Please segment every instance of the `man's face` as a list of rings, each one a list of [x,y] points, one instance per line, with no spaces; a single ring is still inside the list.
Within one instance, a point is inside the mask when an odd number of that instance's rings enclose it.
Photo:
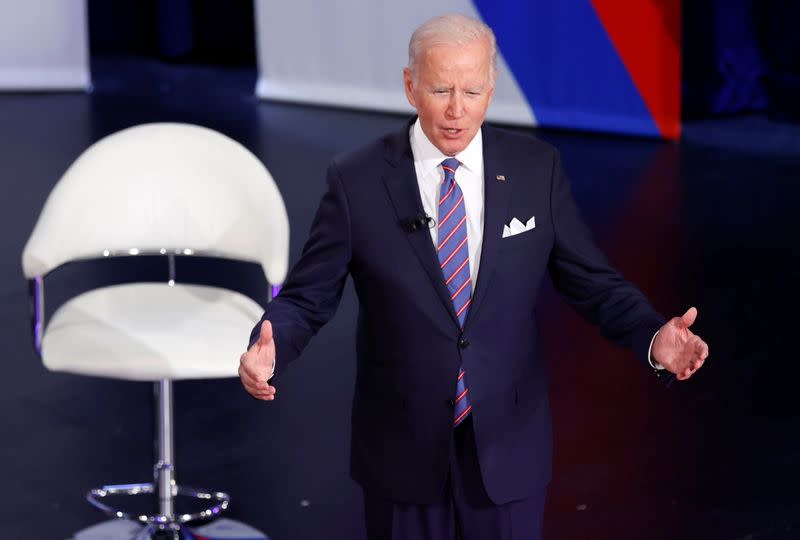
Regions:
[[[464,150],[480,128],[493,94],[494,82],[490,74],[490,53],[488,40],[480,39],[463,46],[439,44],[427,47],[417,60],[417,75],[415,81],[407,67],[404,71],[404,82],[406,95],[409,102],[417,111],[423,131],[431,142],[446,155],[452,156]]]

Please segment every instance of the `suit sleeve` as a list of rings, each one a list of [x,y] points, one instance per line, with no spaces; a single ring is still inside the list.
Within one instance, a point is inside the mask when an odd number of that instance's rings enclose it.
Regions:
[[[278,296],[269,303],[261,320],[252,330],[249,344],[253,344],[258,338],[261,322],[266,319],[271,321],[276,351],[276,363],[274,376],[278,376],[287,365],[299,356],[309,341],[336,312],[349,270],[351,255],[351,242],[349,210],[339,171],[334,162],[327,171],[327,190],[321,200],[300,258],[290,272]]]
[[[572,195],[570,184],[563,170],[558,152],[554,152],[552,166],[551,207],[554,235],[554,244],[548,264],[550,275],[557,290],[580,315],[600,328],[603,335],[616,344],[632,348],[637,357],[648,364],[648,347],[655,333],[665,321],[663,316],[655,311],[641,291],[623,278],[609,263],[605,256],[596,245],[588,228],[583,222]]]

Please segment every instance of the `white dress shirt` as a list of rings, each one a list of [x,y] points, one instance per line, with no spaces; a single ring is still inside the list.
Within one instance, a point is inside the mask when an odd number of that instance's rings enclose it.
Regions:
[[[483,237],[484,213],[484,179],[482,134],[480,129],[465,149],[454,156],[461,164],[455,172],[456,181],[464,196],[470,272],[473,290],[477,277]],[[410,142],[419,190],[425,214],[434,218],[437,225],[439,221],[438,210],[438,203],[441,186],[444,180],[444,173],[440,163],[449,158],[433,145],[422,129],[418,118],[409,131]],[[434,246],[438,246],[438,225],[429,229]]]

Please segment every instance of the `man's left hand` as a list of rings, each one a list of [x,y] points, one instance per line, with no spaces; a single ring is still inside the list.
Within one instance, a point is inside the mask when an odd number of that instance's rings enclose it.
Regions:
[[[673,318],[661,327],[654,341],[651,353],[654,359],[666,369],[675,375],[678,380],[685,380],[692,376],[703,364],[709,353],[708,345],[698,336],[693,333],[689,328],[694,322],[698,313],[696,307],[690,307],[683,316]]]

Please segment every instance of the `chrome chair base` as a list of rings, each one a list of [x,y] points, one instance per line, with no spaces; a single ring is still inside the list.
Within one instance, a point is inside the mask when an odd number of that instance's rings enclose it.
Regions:
[[[113,519],[93,525],[75,533],[69,540],[151,540],[155,532],[153,525],[143,525],[139,522],[125,519]],[[211,523],[198,526],[181,525],[178,529],[183,539],[190,539],[200,537],[216,540],[232,540],[236,539],[259,540],[271,540],[266,534],[242,522],[225,518],[219,518]]]
[[[212,505],[199,511],[189,513],[177,514],[172,517],[161,514],[137,515],[115,508],[102,501],[107,497],[117,495],[129,496],[153,494],[157,492],[157,486],[152,483],[142,483],[138,484],[131,484],[109,485],[90,490],[86,496],[88,502],[109,516],[124,520],[137,521],[144,525],[153,525],[161,527],[167,527],[174,524],[181,525],[193,521],[206,520],[217,516],[228,507],[230,500],[229,495],[223,492],[212,492],[205,490],[180,486],[173,486],[171,496],[184,496],[203,501],[214,501]]]
[[[157,458],[153,468],[154,482],[147,483],[108,485],[90,490],[86,496],[87,501],[107,515],[128,522],[137,522],[147,529],[147,538],[177,540],[195,537],[181,534],[182,528],[187,523],[205,521],[218,516],[229,507],[230,499],[229,494],[179,486],[175,479],[173,421],[173,398],[172,381],[168,379],[163,379],[154,383],[157,434],[156,438]],[[157,512],[139,514],[113,507],[106,498],[115,496],[128,497],[138,495],[148,495],[157,502]],[[196,506],[211,505],[191,512],[176,512],[174,503],[177,496],[193,499]]]

